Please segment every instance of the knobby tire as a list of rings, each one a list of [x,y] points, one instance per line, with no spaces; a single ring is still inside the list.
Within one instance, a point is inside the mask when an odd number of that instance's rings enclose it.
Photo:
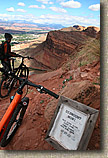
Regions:
[[[3,147],[7,146],[9,142],[10,142],[17,130],[19,126],[20,126],[25,113],[26,109],[23,109],[23,106],[20,104],[19,103],[13,114],[8,125],[6,130],[0,143],[0,146]],[[8,137],[8,135],[10,131],[12,126],[13,126],[13,130],[10,134]],[[16,119],[18,115],[18,119],[16,121]],[[14,123],[14,127],[13,125]]]

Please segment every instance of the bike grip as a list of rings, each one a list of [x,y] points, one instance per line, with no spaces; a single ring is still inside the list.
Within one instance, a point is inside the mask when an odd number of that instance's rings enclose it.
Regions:
[[[60,98],[58,97],[60,96],[55,93],[43,87],[42,91],[43,90],[46,94],[47,93],[57,99]]]

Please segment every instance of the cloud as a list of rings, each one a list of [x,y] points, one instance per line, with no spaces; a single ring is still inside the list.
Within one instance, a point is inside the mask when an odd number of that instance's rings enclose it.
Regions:
[[[19,2],[18,5],[21,6],[25,6],[25,5],[23,2]]]
[[[80,8],[81,7],[81,3],[77,1],[71,0],[66,2],[62,2],[59,4],[66,8]]]
[[[48,4],[49,0],[36,0],[39,2],[46,4]]]
[[[45,9],[46,8],[45,5],[41,5],[41,7],[40,7],[37,5],[30,5],[29,8],[34,8]]]
[[[12,7],[5,9],[9,12],[14,12],[15,11],[13,7]]]
[[[53,2],[49,2],[49,4],[55,4]]]
[[[17,9],[18,12],[22,12],[24,13],[27,12],[23,9]]]
[[[44,4],[53,4],[55,3],[49,0],[35,0]]]
[[[65,9],[61,8],[54,7],[50,7],[51,10],[57,12],[66,13],[67,11]]]
[[[48,23],[54,23],[54,22],[58,24],[61,24],[65,26],[72,26],[76,24],[84,26],[91,26],[89,25],[94,26],[100,26],[100,21],[92,18],[88,19],[87,17],[78,16],[66,15],[67,14],[63,15],[56,15],[46,14],[48,15],[44,15],[40,16],[40,20],[45,22]]]
[[[76,25],[89,26],[98,26],[99,28],[100,24],[100,19],[97,20],[97,19],[85,17],[79,16],[74,16],[65,14],[63,15],[51,15],[53,14],[42,15],[38,17],[31,14],[27,14],[26,16],[24,15],[16,15],[4,14],[0,14],[0,19],[5,20],[5,19],[8,20],[25,20],[30,22],[41,23],[41,24],[48,23],[62,24],[64,26],[72,26],[78,24]]]
[[[90,6],[89,5],[89,9],[93,11],[99,11],[100,9],[100,4],[95,4]]]
[[[66,0],[56,0],[57,3],[64,2]]]

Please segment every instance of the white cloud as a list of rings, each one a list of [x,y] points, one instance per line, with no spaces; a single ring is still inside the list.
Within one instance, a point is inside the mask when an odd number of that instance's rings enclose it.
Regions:
[[[30,5],[29,8],[39,8],[39,6],[37,5]]]
[[[64,2],[66,0],[56,0],[57,3]]]
[[[24,19],[21,19],[25,17],[22,15],[16,15],[4,14],[0,14],[0,19],[5,20],[5,19],[10,20],[22,20]]]
[[[25,6],[25,5],[23,2],[19,2],[18,5],[21,6]]]
[[[46,8],[45,5],[40,5],[42,6],[39,8],[44,9]]]
[[[27,14],[26,16],[24,15],[14,15],[4,14],[0,14],[0,19],[5,20],[24,20],[37,23],[50,23],[61,24],[68,27],[68,26],[72,26],[76,24],[84,26],[98,26],[98,27],[100,26],[100,22],[98,18],[98,20],[93,18],[84,17],[78,16],[73,16],[65,14],[63,15],[51,15],[53,14],[42,15],[39,17],[35,16],[31,14]]]
[[[53,2],[49,2],[49,4],[55,4]]]
[[[50,7],[51,10],[57,12],[66,13],[67,11],[65,9],[61,8],[54,7]]]
[[[46,4],[48,4],[49,0],[36,0],[39,2]]]
[[[14,12],[15,11],[13,7],[12,7],[5,9],[9,12]]]
[[[77,1],[71,0],[66,2],[62,2],[60,3],[63,7],[70,8],[80,8],[81,7],[81,3]]]
[[[29,8],[34,8],[45,9],[46,8],[45,5],[41,5],[41,7],[40,7],[37,5],[30,5]]]
[[[89,5],[89,9],[93,11],[99,11],[100,9],[100,4],[95,4],[90,6]]]
[[[68,15],[64,14],[66,15],[54,15],[49,14],[45,15],[41,15],[39,19],[38,20],[40,19],[41,23],[43,20],[44,24],[45,22],[48,23],[53,23],[55,22],[57,24],[61,24],[65,26],[72,26],[76,24],[84,26],[100,26],[100,21],[96,19],[90,18],[92,19],[88,19],[87,17],[76,16]]]
[[[22,12],[24,13],[27,12],[23,9],[17,9],[18,12]]]

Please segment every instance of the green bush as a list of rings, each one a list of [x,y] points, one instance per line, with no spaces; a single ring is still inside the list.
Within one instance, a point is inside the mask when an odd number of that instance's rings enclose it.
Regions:
[[[42,100],[41,99],[40,104],[43,104],[44,102],[44,100]]]

